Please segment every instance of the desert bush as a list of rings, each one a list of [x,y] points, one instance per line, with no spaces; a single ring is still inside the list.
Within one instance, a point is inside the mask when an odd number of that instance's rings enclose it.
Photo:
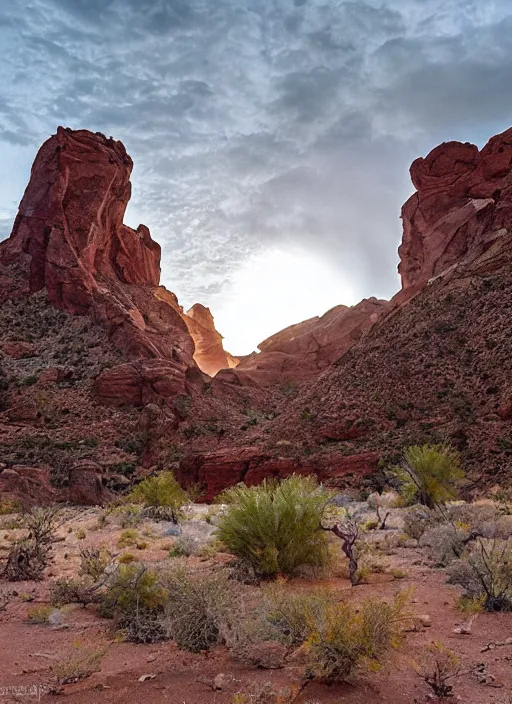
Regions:
[[[257,635],[263,640],[276,640],[290,647],[297,647],[310,637],[312,625],[320,620],[327,609],[336,603],[336,596],[332,591],[317,589],[303,593],[285,590],[281,584],[272,584],[264,587],[262,602],[257,611]]]
[[[7,498],[0,498],[0,516],[9,515],[21,512],[21,504],[18,500]]]
[[[14,543],[9,552],[2,576],[9,581],[41,580],[48,561],[52,545],[55,540],[55,531],[61,517],[59,509],[54,507],[48,508],[35,508],[24,516],[24,526],[29,531],[26,537]]]
[[[468,598],[481,598],[483,602],[483,608],[488,611],[512,611],[512,540],[488,539],[479,538],[468,545],[462,557],[451,565],[449,569],[449,582],[463,587]]]
[[[231,637],[231,631],[235,628],[242,611],[238,594],[224,576],[219,574],[209,576],[195,577],[184,567],[180,565],[164,574],[163,581],[168,594],[164,612],[163,621],[168,637],[175,641],[179,648],[193,652],[207,650],[212,646]]]
[[[50,594],[51,602],[54,606],[59,607],[69,604],[74,603],[80,604],[85,607],[89,604],[97,603],[101,603],[103,583],[92,583],[77,579],[62,578],[57,580],[52,585]]]
[[[112,563],[114,556],[107,549],[81,547],[79,551],[80,553],[80,574],[89,577],[95,581],[99,580],[104,575],[105,571]]]
[[[460,456],[458,452],[446,444],[431,445],[427,444],[420,446],[412,446],[405,448],[401,465],[395,468],[395,474],[401,483],[400,492],[407,504],[419,503],[433,509],[438,504],[457,498],[457,485],[465,476],[460,464]]]
[[[420,546],[427,546],[434,561],[436,566],[441,567],[445,567],[453,561],[460,558],[471,535],[470,531],[466,528],[452,523],[443,523],[425,531],[421,537],[419,542]]]
[[[390,570],[390,574],[392,575],[395,580],[399,580],[407,578],[408,574],[408,572],[399,568],[394,568]]]
[[[105,652],[104,648],[95,650],[78,646],[68,658],[64,658],[52,665],[52,670],[55,680],[55,684],[60,685],[75,683],[88,677],[95,672],[99,671],[101,666],[101,660]]]
[[[100,606],[100,614],[105,617],[114,619],[117,624],[124,632],[127,639],[134,642],[156,642],[166,638],[166,632],[161,620],[168,597],[168,592],[162,584],[158,573],[141,565],[121,564],[111,577],[101,597]]]
[[[372,669],[393,647],[400,645],[408,593],[399,593],[392,602],[376,599],[368,599],[358,604],[339,603],[335,593],[320,589],[305,593],[288,591],[281,584],[264,589],[262,604],[254,614],[254,620],[250,629],[245,622],[243,636],[248,640],[267,641],[273,639],[283,644],[291,651],[303,645],[307,676],[333,681],[343,681],[360,666],[367,665]],[[240,642],[236,645],[240,651]]]
[[[172,557],[187,557],[193,555],[196,551],[197,545],[193,538],[190,536],[179,535],[176,539],[173,546],[168,554]]]
[[[422,657],[422,662],[414,666],[420,676],[432,690],[435,697],[440,698],[449,698],[453,696],[453,685],[448,683],[459,675],[462,669],[460,658],[451,650],[439,642],[433,642],[426,647]]]
[[[129,564],[137,561],[138,559],[134,554],[129,552],[125,552],[119,556],[118,561],[119,564]]]
[[[178,522],[182,514],[182,509],[190,500],[189,496],[176,480],[172,472],[168,471],[164,471],[152,477],[148,477],[132,489],[127,498],[132,503],[141,504],[155,512],[154,518],[160,517]]]
[[[277,687],[270,682],[260,683],[254,682],[238,691],[233,697],[232,704],[288,704],[294,701],[301,689],[300,684],[293,687]]]
[[[140,535],[136,530],[132,529],[125,529],[121,534],[116,545],[120,548],[129,547],[135,547],[141,539]]]
[[[320,618],[312,624],[311,632],[306,642],[308,671],[310,676],[328,681],[345,681],[358,667],[366,666],[374,670],[391,649],[400,646],[404,613],[408,597],[407,593],[399,593],[391,603],[376,599],[368,599],[357,606],[342,603],[329,605]]]
[[[412,507],[405,512],[403,517],[405,534],[414,539],[419,540],[427,529],[436,523],[433,512],[425,507]]]
[[[307,566],[320,567],[327,563],[329,555],[326,537],[321,526],[321,519],[331,495],[314,478],[294,475],[278,483],[267,480],[255,487],[237,486],[230,491],[227,513],[219,520],[217,536],[230,552],[251,565],[259,575],[269,577],[279,574],[293,574],[301,567]]]
[[[54,607],[46,605],[39,605],[41,606],[36,606],[28,610],[27,617],[30,622],[36,624],[46,624],[50,623],[50,617],[55,611]]]
[[[125,505],[115,506],[110,509],[111,512],[118,517],[121,527],[127,529],[133,528],[139,525],[143,519],[143,508],[141,505],[131,504],[123,504]]]

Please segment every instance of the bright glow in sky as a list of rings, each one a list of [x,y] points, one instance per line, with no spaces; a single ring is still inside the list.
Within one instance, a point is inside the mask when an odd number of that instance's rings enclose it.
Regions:
[[[358,302],[357,296],[350,284],[341,278],[339,270],[322,260],[299,248],[289,249],[273,248],[250,257],[235,273],[232,281],[214,312],[216,327],[224,337],[224,347],[234,354],[246,354],[254,350],[255,334],[259,335],[258,342],[290,325],[323,313],[342,302],[347,306]]]

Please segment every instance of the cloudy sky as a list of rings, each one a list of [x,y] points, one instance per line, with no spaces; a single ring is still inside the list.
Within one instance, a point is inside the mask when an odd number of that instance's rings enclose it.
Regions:
[[[483,144],[489,136],[512,125],[512,2],[506,0],[139,0],[0,0],[0,239],[8,235],[37,147],[61,125],[103,132],[123,141],[134,160],[133,197],[127,215],[127,224],[145,223],[163,247],[162,279],[186,308],[198,301],[210,306],[232,353],[248,353],[263,338],[289,324],[320,313],[338,303],[354,303],[366,296],[390,297],[398,288],[396,249],[401,235],[399,208],[410,192],[409,163],[442,141],[456,139]]]

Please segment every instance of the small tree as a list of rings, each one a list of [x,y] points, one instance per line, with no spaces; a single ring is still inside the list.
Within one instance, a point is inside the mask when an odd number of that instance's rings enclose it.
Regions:
[[[292,574],[304,566],[322,566],[328,561],[328,548],[326,536],[321,527],[321,521],[331,494],[313,477],[293,475],[279,483],[266,480],[259,486],[249,487],[242,485],[233,488],[230,492],[227,512],[220,520],[217,533],[218,537],[230,551],[244,562],[252,566],[259,576],[270,577],[280,574]]]
[[[402,462],[395,472],[402,483],[401,492],[407,503],[417,502],[430,508],[457,497],[457,485],[464,477],[464,473],[461,467],[459,453],[447,444],[430,445],[426,444],[421,446],[410,446],[405,449]]]
[[[330,531],[341,540],[341,544],[342,550],[348,560],[349,566],[349,577],[352,586],[356,586],[360,581],[359,564],[357,546],[360,534],[360,527],[357,521],[352,518],[348,517],[344,521],[328,527],[322,526],[324,530]]]

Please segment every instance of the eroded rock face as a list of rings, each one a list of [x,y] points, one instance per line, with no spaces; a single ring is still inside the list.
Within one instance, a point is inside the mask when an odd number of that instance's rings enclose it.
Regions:
[[[403,238],[399,251],[400,260],[399,271],[404,292],[416,292],[430,280],[463,261],[470,252],[473,257],[487,249],[491,234],[511,225],[512,217],[512,128],[492,138],[480,152],[474,144],[451,142],[442,144],[431,151],[428,156],[414,161],[410,170],[412,180],[417,191],[402,208]]]
[[[183,318],[194,341],[195,347],[194,359],[201,370],[210,376],[215,376],[219,370],[236,367],[239,360],[224,350],[221,334],[216,330],[214,320],[210,309],[197,303],[189,310],[183,314]]]
[[[372,473],[377,467],[380,454],[375,452],[368,452],[347,457],[336,453],[326,456],[296,458],[275,456],[256,447],[226,448],[215,452],[187,456],[181,463],[177,473],[178,480],[186,486],[196,484],[202,492],[201,499],[209,501],[226,488],[242,481],[250,486],[259,484],[267,477],[283,479],[293,474],[315,474],[323,481],[335,482],[339,486]]]
[[[193,343],[179,311],[156,294],[160,276],[160,246],[152,240],[148,228],[141,224],[136,231],[122,223],[131,192],[130,176],[133,164],[122,143],[85,130],[74,131],[59,127],[57,133],[45,142],[37,154],[10,238],[0,245],[0,292],[5,299],[31,294],[45,288],[51,304],[73,314],[89,314],[105,323],[112,341],[131,356],[177,358],[186,364],[192,363]]]
[[[263,387],[298,383],[303,382],[326,368],[361,339],[364,334],[372,327],[381,314],[389,310],[391,304],[387,301],[369,298],[351,307],[340,305],[330,310],[321,317],[315,317],[291,326],[268,338],[258,345],[260,353],[251,355],[242,360],[234,373],[222,372],[219,377],[234,382]]]
[[[169,402],[179,395],[185,395],[187,389],[185,380],[186,368],[180,363],[159,359],[152,359],[124,363],[107,369],[99,375],[94,384],[95,397],[102,403],[106,405],[120,406],[128,404],[140,407],[153,403]]]

